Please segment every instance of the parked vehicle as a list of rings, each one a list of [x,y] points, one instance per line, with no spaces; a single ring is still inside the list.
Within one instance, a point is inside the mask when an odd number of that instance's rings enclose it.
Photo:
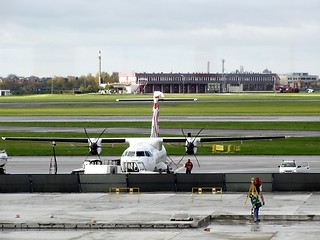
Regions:
[[[294,160],[283,160],[280,166],[278,166],[279,168],[279,173],[306,173],[310,171],[310,167],[308,162],[301,162],[297,167],[296,161]]]
[[[279,173],[296,173],[297,171],[297,166],[295,160],[283,160],[280,166],[278,166],[279,168]]]
[[[297,172],[300,173],[308,173],[310,170],[309,162],[301,162],[297,167]]]

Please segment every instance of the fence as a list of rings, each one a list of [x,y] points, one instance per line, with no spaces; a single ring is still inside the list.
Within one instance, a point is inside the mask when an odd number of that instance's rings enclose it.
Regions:
[[[269,173],[207,173],[205,174],[145,174],[141,175],[137,174],[101,174],[84,175],[58,174],[54,175],[48,174],[17,174],[13,175],[7,174],[0,175],[0,193],[11,193],[26,192],[30,193],[37,192],[61,192],[65,193],[74,192],[81,192],[85,193],[96,192],[106,192],[110,188],[139,188],[141,192],[158,192],[162,191],[173,192],[191,192],[193,187],[199,187],[203,188],[210,187],[221,187],[224,192],[246,192],[250,186],[252,177],[259,176],[263,182],[263,192],[286,191],[320,191],[320,173],[303,173],[291,174]]]

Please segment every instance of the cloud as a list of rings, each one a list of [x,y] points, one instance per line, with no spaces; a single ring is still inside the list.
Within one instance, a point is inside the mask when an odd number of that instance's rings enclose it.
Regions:
[[[226,66],[231,70],[239,67],[239,62],[245,62],[248,68],[257,71],[265,68],[266,63],[275,62],[276,70],[281,72],[294,71],[309,71],[315,73],[319,71],[314,63],[318,63],[315,52],[319,53],[320,23],[317,16],[320,6],[319,0],[275,1],[231,0],[227,1],[217,0],[112,0],[64,0],[49,1],[37,0],[13,0],[4,2],[0,12],[0,52],[2,56],[0,60],[0,76],[12,73],[26,75],[84,74],[96,71],[96,55],[98,50],[102,49],[106,71],[125,71],[138,69],[142,71],[169,71],[177,69],[181,71],[200,71],[205,68],[207,61],[215,61],[215,71],[219,70],[220,59],[227,58]],[[285,62],[296,62],[294,69],[283,62]],[[302,57],[307,58],[305,64],[298,59]],[[21,60],[25,63],[29,60],[29,64],[19,64]],[[46,55],[47,61],[42,61]],[[276,60],[281,58],[282,62]]]

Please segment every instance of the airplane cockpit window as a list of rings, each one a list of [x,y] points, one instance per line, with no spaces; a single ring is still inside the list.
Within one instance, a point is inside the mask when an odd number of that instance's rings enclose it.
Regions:
[[[134,157],[135,156],[135,152],[133,151],[128,151],[126,156],[130,157]]]
[[[137,151],[136,154],[137,157],[141,157],[145,156],[144,151]]]
[[[152,156],[151,152],[147,151],[126,151],[121,155],[124,157],[141,157],[148,156],[148,157]]]
[[[151,152],[147,151],[145,151],[145,156],[150,157],[152,156]]]

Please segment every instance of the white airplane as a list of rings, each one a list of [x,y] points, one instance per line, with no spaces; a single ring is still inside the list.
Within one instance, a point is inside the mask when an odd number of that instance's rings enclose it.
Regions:
[[[12,137],[2,137],[3,140],[35,141],[48,141],[53,143],[64,142],[89,143],[89,155],[97,156],[101,153],[102,143],[110,143],[114,144],[119,143],[128,143],[129,147],[124,151],[120,159],[121,172],[125,173],[153,173],[170,172],[170,162],[165,148],[164,143],[185,143],[186,155],[194,155],[196,158],[197,146],[198,143],[209,142],[216,142],[233,141],[265,139],[287,138],[284,136],[261,136],[229,137],[197,137],[202,130],[202,129],[198,132],[197,136],[193,137],[191,135],[180,137],[159,137],[159,99],[164,96],[162,92],[156,91],[153,98],[153,110],[151,134],[150,137],[134,138],[102,138],[103,131],[98,138],[56,138]],[[96,172],[97,173],[101,173],[103,162],[94,160],[92,165],[99,166],[100,170]],[[90,167],[90,161],[86,161],[84,164],[84,168],[89,165]],[[95,173],[91,170],[90,173]]]
[[[6,165],[8,158],[8,156],[5,150],[1,150],[0,153],[0,174],[5,174],[6,172]]]

